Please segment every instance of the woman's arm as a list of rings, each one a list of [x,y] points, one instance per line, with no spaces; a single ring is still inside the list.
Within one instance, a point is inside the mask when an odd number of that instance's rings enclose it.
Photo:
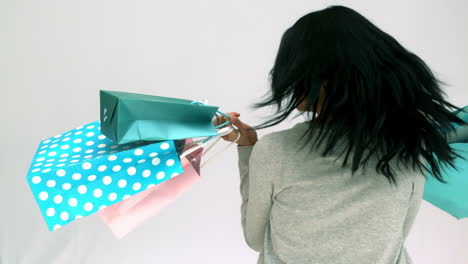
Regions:
[[[240,176],[240,191],[242,199],[241,210],[241,221],[245,239],[249,247],[260,253],[263,247],[265,231],[269,221],[271,207],[272,203],[273,185],[268,168],[267,161],[263,159],[262,146],[258,144],[251,146],[238,146],[238,161]]]
[[[265,137],[260,141],[258,141],[256,131],[246,124],[240,121],[238,113],[232,112],[228,113],[231,123],[236,126],[239,130],[222,137],[224,140],[232,142],[236,140],[240,132],[240,137],[237,141],[239,145],[237,146],[238,154],[238,161],[240,176],[240,191],[242,200],[241,209],[241,221],[245,239],[249,247],[257,251],[263,250],[263,244],[266,227],[269,221],[270,212],[272,201],[273,185],[269,168],[272,161],[266,159],[268,151],[265,147],[269,145],[265,141]],[[214,123],[216,126],[223,123],[228,119],[224,116],[217,116]]]

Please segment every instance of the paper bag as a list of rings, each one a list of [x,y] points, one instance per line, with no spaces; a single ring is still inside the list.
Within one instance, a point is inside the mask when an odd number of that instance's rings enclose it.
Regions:
[[[100,123],[97,121],[42,141],[39,146],[27,175],[28,183],[46,222],[49,230],[54,230],[69,223],[74,220],[94,213],[104,208],[170,179],[182,173],[183,169],[172,140],[156,142],[137,142],[121,145],[117,145],[100,133]]]
[[[121,144],[142,140],[148,141],[169,140],[174,140],[198,137],[216,136],[217,132],[212,120],[219,107],[204,105],[194,104],[189,100],[157,96],[111,91],[104,91],[100,90],[100,100],[102,133],[116,143]]]

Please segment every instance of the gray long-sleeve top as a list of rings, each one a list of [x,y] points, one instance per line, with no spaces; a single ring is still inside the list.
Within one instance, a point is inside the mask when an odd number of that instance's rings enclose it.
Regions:
[[[391,185],[386,178],[375,171],[375,163],[369,162],[368,170],[362,169],[352,177],[350,168],[341,168],[342,158],[335,161],[338,153],[325,157],[321,157],[321,148],[315,150],[307,157],[308,147],[298,152],[299,138],[305,131],[308,123],[302,122],[289,129],[264,135],[254,146],[237,146],[241,179],[240,190],[242,198],[241,213],[241,220],[246,242],[254,250],[260,252],[257,264],[303,264],[307,263],[324,264],[407,264],[412,262],[404,246],[404,242],[412,225],[421,203],[425,179],[418,171],[396,170],[398,185]]]

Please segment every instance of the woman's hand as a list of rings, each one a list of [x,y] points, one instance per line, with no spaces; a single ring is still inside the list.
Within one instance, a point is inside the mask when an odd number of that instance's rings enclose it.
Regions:
[[[231,117],[230,119],[222,115],[218,115],[214,122],[215,126],[219,125],[229,120],[231,121],[231,123],[239,129],[239,132],[235,130],[229,134],[222,137],[226,141],[234,142],[237,138],[240,131],[240,137],[236,144],[243,146],[250,146],[255,144],[258,140],[256,131],[246,124],[239,120],[240,114],[235,112],[231,112],[226,114]]]

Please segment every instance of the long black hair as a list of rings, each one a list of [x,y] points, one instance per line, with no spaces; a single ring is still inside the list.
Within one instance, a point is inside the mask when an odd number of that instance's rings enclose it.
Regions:
[[[383,31],[357,12],[349,8],[341,6],[333,6],[311,13],[302,17],[283,34],[273,68],[268,72],[272,90],[268,92],[269,97],[262,102],[253,104],[251,108],[258,108],[270,105],[277,105],[277,115],[252,129],[261,129],[273,126],[285,120],[305,98],[307,113],[312,115],[310,125],[306,133],[310,142],[316,128],[320,131],[311,149],[324,138],[328,139],[322,156],[327,156],[340,139],[345,139],[346,147],[342,154],[346,153],[342,166],[346,166],[350,153],[353,153],[352,164],[352,174],[356,172],[361,165],[365,167],[370,157],[379,153],[383,153],[376,166],[377,172],[384,175],[391,183],[396,183],[395,174],[390,162],[394,158],[406,167],[418,168],[424,175],[429,169],[425,164],[429,164],[433,174],[440,182],[445,182],[440,171],[440,165],[444,163],[454,167],[454,159],[460,156],[448,145],[446,133],[454,130],[452,123],[467,124],[452,113],[452,109],[463,110],[445,100],[446,95],[441,89],[442,82],[436,78],[427,65],[417,56],[403,47],[391,36]],[[316,112],[321,87],[325,84],[325,94],[322,108],[318,116]]]

